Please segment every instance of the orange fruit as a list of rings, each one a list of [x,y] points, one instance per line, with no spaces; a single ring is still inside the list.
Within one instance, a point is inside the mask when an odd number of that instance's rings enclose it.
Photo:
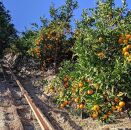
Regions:
[[[81,81],[78,85],[79,87],[83,87],[83,83]]]
[[[40,52],[40,49],[39,48],[35,48],[36,53],[37,52]]]
[[[89,79],[85,79],[85,83],[86,82],[90,84],[94,82],[93,81]]]
[[[78,109],[80,109],[80,105],[78,103],[77,108]]]
[[[127,52],[128,50],[128,48],[126,47],[123,48],[123,53]]]
[[[82,103],[80,104],[79,105],[79,109],[83,109],[84,108],[84,104]]]
[[[123,109],[119,106],[116,106],[118,112],[121,112],[122,110]]]
[[[128,57],[130,55],[129,52],[125,52],[124,55],[124,56]]]
[[[121,108],[125,106],[125,102],[124,101],[120,101],[119,103],[119,107],[121,107]]]
[[[64,104],[60,104],[60,108],[64,108],[66,106]]]
[[[98,114],[94,113],[90,116],[94,119],[96,119],[98,116]]]
[[[103,59],[105,56],[106,55],[102,52],[100,52],[97,54],[99,58]]]
[[[123,40],[124,45],[125,44],[128,44],[128,40]]]
[[[111,107],[112,111],[115,111],[117,109],[115,108],[117,107],[113,106]]]
[[[69,87],[69,83],[67,81],[65,84],[64,82],[64,87],[67,88]]]
[[[87,91],[87,94],[91,95],[95,92],[91,89]]]
[[[79,98],[75,98],[74,100],[77,104],[79,102]]]
[[[131,35],[130,34],[126,34],[126,40],[129,40]]]
[[[104,114],[106,115],[103,115],[102,119],[103,117],[103,120],[107,120],[108,116],[109,115]]]
[[[131,57],[128,57],[127,60],[129,62],[131,62]]]
[[[64,103],[64,107],[65,106],[69,104],[69,101],[64,101],[63,105]]]
[[[123,39],[121,37],[118,41],[119,44],[123,43]]]
[[[68,80],[68,78],[66,76],[64,79],[64,82],[67,82]]]
[[[131,49],[131,45],[127,45],[127,47],[126,47],[128,50]]]
[[[96,111],[99,111],[100,109],[99,105],[94,105],[92,109]]]

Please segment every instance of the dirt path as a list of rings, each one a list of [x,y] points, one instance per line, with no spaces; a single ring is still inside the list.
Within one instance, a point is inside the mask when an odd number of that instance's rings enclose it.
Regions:
[[[10,91],[8,88],[9,84],[8,84],[5,82],[1,82],[0,85],[0,130],[23,130],[23,126],[17,112],[17,110],[13,102]]]
[[[22,94],[20,90],[14,81],[9,77],[12,77],[8,74],[4,72],[5,75],[3,77],[3,72],[1,68],[0,69],[0,130],[41,130],[41,129],[30,108]]]

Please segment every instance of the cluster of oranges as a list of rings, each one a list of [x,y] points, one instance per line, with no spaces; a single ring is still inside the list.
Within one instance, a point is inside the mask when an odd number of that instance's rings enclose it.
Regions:
[[[40,56],[40,48],[38,47],[37,46],[34,50],[38,58],[40,58],[41,54]]]
[[[130,55],[131,45],[130,43],[131,39],[131,35],[129,34],[125,34],[127,35],[121,35],[118,41],[119,44],[123,44],[124,48],[122,50],[122,54],[126,57],[124,58],[128,58],[127,59],[130,63],[131,59],[131,53]]]
[[[112,105],[110,109],[109,108],[106,112],[102,112],[101,110],[102,108],[98,105],[94,105],[92,109],[92,112],[91,117],[94,119],[98,118],[99,115],[101,115],[101,113],[105,113],[103,114],[102,115],[101,119],[103,120],[107,120],[108,119],[110,115],[112,115],[113,112],[117,111],[118,112],[122,112],[123,107],[124,109],[125,103],[124,101],[121,101],[117,98],[119,97],[115,97],[114,101],[117,103],[114,103],[118,105]]]
[[[54,31],[55,32],[49,31],[49,32],[45,34],[47,35],[46,38],[48,40],[59,42],[59,41],[61,38],[63,34],[62,33],[58,33]]]
[[[37,40],[36,38],[35,44],[38,46],[40,46],[41,41],[45,40],[44,39],[44,36],[42,34]]]
[[[42,57],[41,56],[40,52],[41,54],[40,43],[43,41],[44,37],[42,34],[38,39],[35,40],[35,45],[36,45],[34,49],[34,51],[38,58]]]
[[[107,121],[113,113],[117,111],[118,112],[122,112],[123,109],[125,105],[125,102],[120,99],[120,98],[116,96],[113,98],[109,98],[109,95],[104,96],[103,94],[103,99],[105,100],[102,104],[95,102],[89,101],[93,98],[90,97],[97,93],[96,88],[88,87],[90,88],[86,89],[86,83],[88,83],[88,86],[93,85],[93,81],[89,79],[85,79],[77,83],[74,88],[74,86],[70,84],[70,78],[67,76],[66,75],[63,79],[63,85],[65,89],[63,89],[64,95],[64,97],[68,95],[65,94],[69,93],[66,91],[70,91],[71,94],[72,92],[72,96],[68,98],[62,99],[61,98],[60,108],[68,107],[75,108],[79,110],[86,110],[89,114],[92,119],[98,119],[98,118],[104,121]],[[87,99],[87,101],[82,98],[84,96],[82,95],[87,95],[89,99]],[[107,101],[109,104],[113,104],[110,107],[107,105]],[[90,103],[91,107],[87,107]],[[80,93],[81,90],[85,92]],[[79,90],[79,95],[78,93]],[[72,89],[73,91],[71,91]],[[73,93],[74,92],[74,95]]]
[[[65,101],[62,103],[61,102],[60,108],[63,108],[70,104],[70,101],[67,100]]]
[[[131,45],[125,45],[127,46],[123,48],[122,53],[123,53],[125,57],[129,57],[130,55],[129,50],[130,52],[131,46]]]
[[[69,87],[69,77],[67,76],[65,76],[63,80],[64,87],[67,88]]]
[[[54,57],[54,51],[55,53],[54,49],[56,49],[56,43],[60,43],[63,36],[63,33],[61,32],[57,32],[50,30],[50,29],[49,27],[46,31],[46,32],[40,34],[36,40],[35,41],[35,47],[33,52],[36,54],[37,58],[40,58],[42,53],[43,54],[44,54],[46,60],[48,61],[52,61],[52,57]]]
[[[120,44],[128,44],[128,43],[131,39],[131,35],[129,34],[125,34],[127,35],[120,35],[118,42]]]

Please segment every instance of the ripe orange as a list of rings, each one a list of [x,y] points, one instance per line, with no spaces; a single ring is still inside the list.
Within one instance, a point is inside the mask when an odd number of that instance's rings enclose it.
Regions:
[[[128,57],[130,55],[129,52],[125,52],[124,55],[124,56]]]
[[[115,108],[117,107],[113,106],[111,107],[112,111],[115,111],[117,109]]]
[[[131,49],[131,45],[127,45],[127,47],[126,47],[128,50]]]
[[[36,53],[37,52],[40,52],[40,49],[39,48],[35,48]]]
[[[123,43],[123,39],[121,37],[118,41],[119,44]]]
[[[129,40],[131,35],[130,34],[126,34],[126,40]]]
[[[69,87],[69,83],[67,81],[65,84],[64,82],[64,87],[67,88]]]
[[[94,113],[90,116],[94,119],[96,119],[98,116],[98,114],[96,113]]]
[[[105,56],[106,55],[102,52],[100,52],[97,54],[100,59],[103,59]]]
[[[80,88],[83,87],[83,83],[81,81],[78,85]]]
[[[124,45],[125,44],[128,44],[128,40],[123,40]]]
[[[131,62],[131,57],[128,57],[127,60],[129,62]]]
[[[108,116],[109,115],[104,114],[106,115],[103,115],[102,119],[103,117],[103,120],[107,120]]]
[[[119,103],[119,107],[121,107],[121,108],[125,106],[125,102],[124,101],[120,101]]]
[[[77,108],[78,109],[80,109],[80,105],[78,103]]]
[[[64,79],[64,82],[67,82],[68,80],[68,78],[66,76]]]
[[[87,94],[91,95],[95,92],[91,89],[87,91]]]
[[[80,104],[79,105],[79,109],[83,109],[84,108],[84,104],[82,103]]]
[[[79,102],[79,98],[75,98],[74,100],[77,104]]]
[[[67,101],[64,101],[63,105],[64,103],[64,107],[65,106],[69,104],[69,101],[65,100]]]
[[[90,79],[85,79],[85,83],[86,82],[90,84],[92,84],[94,82]]]
[[[126,47],[123,48],[123,53],[127,52],[128,50],[128,48]]]
[[[64,108],[66,106],[64,104],[60,104],[60,108]]]
[[[39,46],[40,44],[40,42],[38,41],[36,41],[36,45]]]
[[[119,106],[116,106],[118,112],[121,112],[122,110],[123,109]]]
[[[99,105],[94,105],[92,109],[96,111],[99,111],[100,109]]]

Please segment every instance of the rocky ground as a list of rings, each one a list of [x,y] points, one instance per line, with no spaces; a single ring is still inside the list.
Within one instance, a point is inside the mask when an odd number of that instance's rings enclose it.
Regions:
[[[6,81],[2,82],[1,80],[0,85],[0,130],[23,130],[23,126],[21,122],[20,117],[18,115],[17,110],[15,106],[12,98],[11,93],[8,87],[9,85]]]
[[[19,88],[16,84],[14,80],[12,79],[10,73],[9,75],[9,70],[6,74],[3,70],[1,66],[0,67],[0,130],[40,130],[40,127],[31,111],[31,110],[25,99],[22,94]]]

